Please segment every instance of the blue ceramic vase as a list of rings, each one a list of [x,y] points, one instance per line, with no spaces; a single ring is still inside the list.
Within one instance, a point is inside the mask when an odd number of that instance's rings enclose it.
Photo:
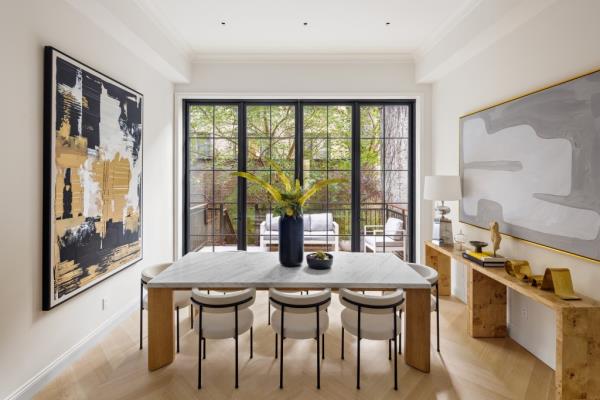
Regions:
[[[303,260],[303,243],[304,239],[303,218],[302,216],[291,217],[289,216],[283,216],[279,218],[279,260],[281,265],[287,267],[296,267],[301,265]]]

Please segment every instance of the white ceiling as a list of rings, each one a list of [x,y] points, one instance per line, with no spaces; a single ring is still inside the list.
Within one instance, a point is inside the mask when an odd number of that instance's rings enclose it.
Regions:
[[[481,0],[167,0],[135,0],[174,43],[192,57],[197,58],[214,55],[265,54],[388,54],[412,56],[432,46]]]

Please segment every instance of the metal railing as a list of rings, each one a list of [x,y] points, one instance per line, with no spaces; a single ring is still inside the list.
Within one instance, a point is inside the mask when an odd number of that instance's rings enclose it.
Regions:
[[[195,250],[208,246],[234,245],[237,243],[236,226],[229,211],[228,205],[223,203],[203,203],[192,205],[189,211],[189,248]],[[364,206],[360,211],[361,226],[368,225],[384,225],[388,218],[397,218],[403,221],[403,226],[407,226],[408,210],[404,207],[386,204],[370,204]],[[339,224],[340,230],[340,236],[345,236],[349,239],[351,235],[351,228],[352,214],[349,204],[322,204],[316,203],[305,209],[305,214],[324,212],[328,211],[333,214],[333,220]],[[271,212],[269,204],[263,203],[248,203],[247,207],[252,208],[254,217],[252,222],[248,223],[247,240],[249,245],[258,245],[258,238],[260,230],[260,224],[266,219],[266,215]]]

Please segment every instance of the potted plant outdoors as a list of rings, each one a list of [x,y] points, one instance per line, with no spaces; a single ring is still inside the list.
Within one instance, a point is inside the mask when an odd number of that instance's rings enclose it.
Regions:
[[[273,209],[273,214],[279,216],[279,258],[281,265],[288,267],[301,266],[303,257],[304,231],[302,209],[308,199],[320,190],[329,185],[345,182],[347,180],[341,178],[320,180],[309,188],[303,189],[298,178],[292,185],[292,181],[277,164],[268,159],[269,165],[275,170],[280,181],[283,186],[281,189],[251,173],[245,172],[235,172],[231,174],[258,184],[264,188],[273,198],[275,205]]]

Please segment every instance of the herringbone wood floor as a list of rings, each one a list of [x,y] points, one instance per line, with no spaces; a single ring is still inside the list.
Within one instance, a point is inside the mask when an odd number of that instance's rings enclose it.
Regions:
[[[405,365],[403,358],[399,358],[399,391],[393,391],[392,365],[388,358],[386,342],[363,341],[361,355],[361,391],[355,390],[355,338],[346,334],[346,360],[340,360],[340,330],[339,313],[341,308],[335,294],[330,310],[331,322],[326,337],[326,358],[322,365],[322,385],[320,391],[316,389],[315,340],[287,340],[285,344],[285,386],[283,390],[278,389],[278,362],[273,358],[274,346],[274,335],[270,326],[266,325],[267,307],[265,292],[260,292],[253,308],[255,315],[255,335],[254,358],[249,361],[249,338],[246,333],[240,340],[240,389],[234,390],[234,345],[232,340],[208,341],[207,358],[203,364],[203,390],[196,390],[197,356],[197,335],[189,329],[187,314],[182,314],[181,331],[181,352],[170,366],[152,373],[147,370],[147,352],[138,350],[138,313],[134,313],[112,331],[80,359],[64,371],[37,395],[37,399],[310,399],[478,399],[553,399],[554,374],[551,369],[510,339],[473,339],[466,335],[467,306],[454,299],[442,298],[441,309],[441,355],[435,352],[435,321],[432,313],[432,365],[430,374],[424,374]]]

